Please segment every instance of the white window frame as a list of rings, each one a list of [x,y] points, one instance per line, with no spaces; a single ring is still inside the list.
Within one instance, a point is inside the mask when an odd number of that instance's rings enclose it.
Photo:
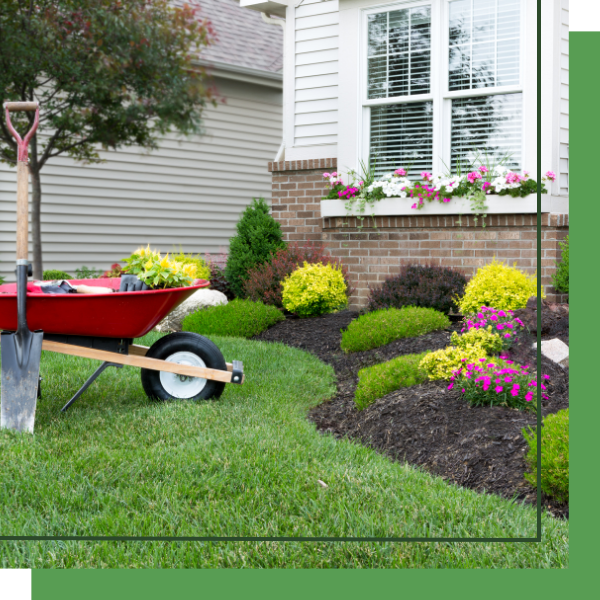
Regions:
[[[522,93],[521,165],[521,169],[534,169],[526,152],[529,144],[536,145],[535,134],[533,139],[528,140],[532,128],[526,126],[526,104],[529,100],[531,86],[527,86],[524,81],[526,48],[525,29],[527,0],[521,0],[519,62],[519,85],[450,91],[448,83],[449,47],[449,0],[396,0],[360,9],[359,16],[360,20],[359,33],[359,74],[358,113],[360,121],[358,125],[358,159],[368,165],[370,150],[370,108],[375,106],[433,101],[433,117],[432,170],[434,174],[446,172],[445,164],[450,168],[451,144],[451,109],[452,99],[518,93]],[[431,6],[431,68],[430,93],[388,98],[368,99],[368,15],[420,6]],[[536,85],[533,81],[533,100],[535,103]]]

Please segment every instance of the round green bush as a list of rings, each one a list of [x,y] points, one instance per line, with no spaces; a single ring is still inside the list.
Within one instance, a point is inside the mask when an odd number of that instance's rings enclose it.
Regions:
[[[541,487],[545,493],[560,502],[568,502],[569,498],[569,408],[549,415],[544,418],[542,426],[541,467]],[[531,470],[525,477],[532,485],[537,486],[537,435],[535,429],[528,428],[523,430],[523,434],[529,446],[529,450],[525,458]]]
[[[255,336],[276,323],[285,319],[282,313],[277,308],[248,300],[236,299],[227,304],[205,308],[189,315],[183,320],[182,327],[183,331],[188,331],[204,335],[215,335],[248,338]]]
[[[260,198],[254,200],[245,210],[236,226],[237,234],[231,238],[229,252],[225,271],[225,275],[236,297],[243,297],[244,291],[244,283],[248,277],[248,271],[257,264],[270,261],[272,255],[280,248],[285,247],[282,237],[280,224],[271,217],[269,207],[264,199]]]
[[[368,313],[351,322],[347,329],[342,332],[341,348],[345,352],[352,352],[368,350],[382,346],[401,338],[420,336],[435,330],[443,329],[449,326],[450,322],[447,316],[432,308],[414,307],[404,307],[400,309],[391,308]]]
[[[43,272],[43,281],[64,280],[69,280],[74,279],[72,275],[60,270],[48,270]]]

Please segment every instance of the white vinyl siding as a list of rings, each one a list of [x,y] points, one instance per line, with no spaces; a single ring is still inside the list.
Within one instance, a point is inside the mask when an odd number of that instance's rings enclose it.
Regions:
[[[560,110],[559,157],[560,161],[559,184],[561,195],[568,195],[569,151],[569,5],[568,0],[561,0],[560,45]]]
[[[180,246],[187,252],[214,253],[227,246],[240,214],[253,198],[261,196],[270,201],[271,177],[267,170],[267,162],[272,159],[281,142],[281,92],[256,85],[225,80],[216,80],[217,88],[226,101],[216,107],[208,106],[204,113],[205,135],[184,138],[168,135],[161,141],[157,150],[149,153],[134,147],[101,153],[106,162],[94,165],[82,165],[62,156],[51,160],[42,171],[42,234],[44,269],[59,268],[71,273],[82,265],[105,269],[129,254],[137,247],[148,243],[164,252]],[[15,258],[15,215],[16,171],[0,163],[0,275],[11,279]]]
[[[294,146],[309,146],[319,144],[333,144],[337,143],[338,121],[338,59],[339,11],[338,0],[306,0],[294,9],[295,45],[294,102]]]

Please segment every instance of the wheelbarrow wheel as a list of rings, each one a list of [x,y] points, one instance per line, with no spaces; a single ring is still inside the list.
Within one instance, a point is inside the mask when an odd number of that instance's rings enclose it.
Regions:
[[[218,347],[210,340],[200,335],[189,332],[177,332],[163,337],[153,344],[146,355],[148,357],[186,365],[222,370],[227,370],[226,362]],[[225,387],[225,383],[197,377],[188,377],[166,372],[151,370],[141,368],[141,382],[146,395],[151,399],[162,401],[175,400],[202,400],[220,397]]]

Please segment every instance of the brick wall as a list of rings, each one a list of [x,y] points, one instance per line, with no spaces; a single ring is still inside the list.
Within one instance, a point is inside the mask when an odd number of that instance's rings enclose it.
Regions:
[[[270,162],[269,169],[273,173],[272,206],[273,216],[280,222],[285,240],[299,242],[308,241],[323,242],[332,256],[338,257],[347,265],[356,290],[351,300],[351,308],[358,308],[366,303],[369,289],[398,271],[399,265],[409,263],[433,264],[457,268],[470,277],[480,267],[495,257],[530,273],[537,270],[537,215],[489,215],[484,229],[472,216],[462,216],[460,225],[458,215],[432,216],[365,217],[362,223],[355,217],[321,218],[320,200],[327,193],[322,172],[336,169],[336,159]],[[551,276],[560,257],[559,243],[568,235],[568,215],[543,213],[542,218],[542,284],[550,301],[565,301],[566,297],[551,287]]]

